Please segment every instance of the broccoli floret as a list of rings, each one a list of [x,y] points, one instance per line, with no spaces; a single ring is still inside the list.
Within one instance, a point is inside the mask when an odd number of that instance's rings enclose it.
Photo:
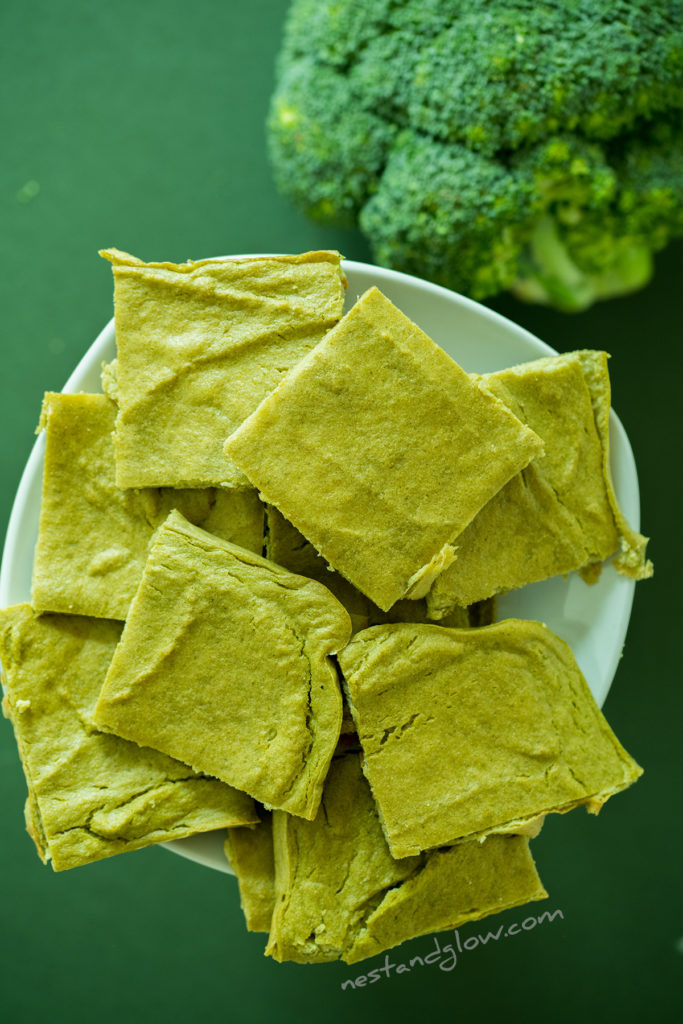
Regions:
[[[395,5],[393,0],[365,0],[361,3],[349,3],[344,0],[297,0],[290,8],[285,26],[280,61],[281,67],[302,58],[314,57],[318,63],[344,70],[374,35],[384,33],[388,25],[389,10]]]
[[[374,254],[380,263],[425,276],[436,282],[480,299],[514,284],[521,254],[531,235],[528,212],[534,196],[534,177],[527,172],[506,168],[498,161],[459,144],[448,145],[411,131],[403,131],[393,146],[377,191],[361,210],[360,227],[372,240]]]
[[[272,101],[269,123],[269,142],[278,186],[312,219],[343,226],[352,226],[361,207],[373,190],[385,163],[396,128],[372,113],[349,103],[347,86],[343,77],[327,66],[317,65],[309,59],[302,59],[287,66]]]
[[[579,169],[583,163],[586,171],[574,175],[573,181],[554,178],[536,151],[524,159],[528,167],[531,159],[539,182],[546,185],[546,197],[519,266],[518,279],[511,288],[520,298],[549,303],[566,311],[581,310],[600,299],[627,293],[645,285],[652,275],[654,253],[663,248],[671,238],[683,235],[683,133],[661,122],[655,130],[641,137],[627,137],[602,150],[593,145],[582,158],[575,148],[569,165]]]
[[[445,141],[462,142],[488,154],[541,139],[556,131],[574,130],[589,138],[608,139],[624,132],[635,120],[683,103],[683,84],[680,77],[683,31],[672,20],[675,5],[603,0],[540,4],[535,1],[507,3],[502,0],[442,4],[438,20],[411,17],[420,4],[415,0],[397,6],[401,26],[369,39],[359,51],[351,71],[356,93],[362,92],[365,102],[392,120]]]
[[[289,15],[269,123],[270,150],[279,188],[319,221],[360,225],[380,263],[419,274],[481,299],[509,287],[522,297],[572,310],[643,285],[652,273],[652,253],[683,232],[682,151],[683,63],[683,0],[573,0],[542,4],[529,0],[294,0]]]

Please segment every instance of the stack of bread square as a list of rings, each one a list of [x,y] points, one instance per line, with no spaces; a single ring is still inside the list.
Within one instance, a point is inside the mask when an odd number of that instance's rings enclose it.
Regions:
[[[26,824],[42,858],[60,870],[155,843],[226,828],[226,855],[237,876],[248,929],[269,932],[267,952],[278,960],[355,962],[412,938],[547,896],[528,848],[547,814],[585,805],[592,813],[641,774],[598,708],[567,644],[540,622],[495,619],[495,595],[573,570],[592,582],[610,555],[616,570],[637,579],[651,574],[643,537],[630,528],[618,505],[609,474],[609,382],[605,352],[579,351],[481,375],[468,374],[374,287],[343,312],[346,282],[338,252],[206,260],[184,264],[146,263],[116,250],[104,251],[113,267],[117,359],[103,368],[101,394],[46,394],[40,424],[46,439],[41,515],[30,602],[0,612],[5,712],[12,721],[28,785]]]

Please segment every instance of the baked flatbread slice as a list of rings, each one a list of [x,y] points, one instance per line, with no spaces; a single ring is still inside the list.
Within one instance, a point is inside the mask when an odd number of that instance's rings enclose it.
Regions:
[[[377,815],[375,803],[361,769],[358,755],[351,753],[333,760],[324,790],[321,808],[314,822],[305,822],[278,811],[273,816],[276,899],[267,951],[274,959],[310,963],[341,959],[351,964],[421,935],[450,928],[547,895],[537,875],[526,838],[521,836],[495,837],[399,860],[392,858]]]
[[[121,623],[70,615],[36,615],[29,605],[18,605],[0,612],[0,655],[6,692],[2,708],[12,722],[29,790],[26,811],[27,827],[41,856],[58,871],[145,846],[233,825],[247,825],[259,821],[251,798],[214,779],[200,776],[184,765],[160,753],[98,731],[93,720],[94,707],[121,632]]]
[[[471,381],[466,373],[377,289],[372,287],[226,442],[226,450],[267,500],[308,539],[329,564],[386,612],[401,597],[423,598],[435,578],[452,562],[456,539],[487,501],[543,448],[541,440],[488,391]]]
[[[345,281],[338,253],[325,251],[286,256],[208,259],[182,264],[144,262],[113,248],[100,253],[113,264],[115,318],[117,347],[116,390],[119,412],[115,433],[117,480],[119,487],[170,487],[247,486],[246,480],[223,451],[224,440],[342,316]]]
[[[393,856],[402,857],[439,846],[496,833],[517,833],[550,812],[564,812],[583,804],[595,814],[609,797],[631,785],[643,772],[617,740],[593,698],[568,645],[539,622],[510,619],[479,629],[449,629],[437,625],[401,624],[373,627],[357,634],[339,657],[349,704],[363,750],[363,767],[373,791]]]
[[[295,574],[189,524],[179,513],[173,511],[152,540],[148,561],[96,709],[95,719],[100,727],[166,753],[253,796],[267,807],[278,807],[311,819],[316,814],[326,772],[340,734],[343,702],[332,655],[346,646],[352,627],[345,609],[321,584]]]
[[[545,452],[512,478],[483,508],[458,538],[455,562],[436,579],[427,599],[431,618],[439,619],[455,605],[463,606],[559,574],[582,571],[591,582],[598,578],[602,561],[616,552],[615,568],[634,578],[644,578],[652,574],[652,567],[645,557],[646,539],[629,527],[617,502],[609,470],[609,426],[610,388],[606,352],[585,350],[545,358],[476,378],[543,439]]]
[[[260,553],[263,545],[264,509],[254,489],[190,489],[154,488],[122,490],[116,486],[113,434],[117,407],[105,395],[47,393],[44,398],[40,426],[46,432],[46,443],[40,521],[33,571],[32,600],[34,609],[124,620],[142,575],[151,535],[174,507],[180,511],[188,520],[223,538]]]
[[[244,914],[248,931],[269,933],[275,903],[273,838],[272,831],[272,818],[269,812],[263,811],[263,822],[255,828],[228,828],[225,844],[225,854],[230,866],[236,875],[239,887],[241,908]]]

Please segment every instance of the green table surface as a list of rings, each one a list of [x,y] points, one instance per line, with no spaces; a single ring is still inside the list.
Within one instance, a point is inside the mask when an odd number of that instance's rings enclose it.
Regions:
[[[656,577],[639,585],[625,651],[604,710],[617,734],[647,772],[634,788],[610,802],[597,819],[581,810],[549,820],[532,848],[551,899],[459,930],[460,942],[515,923],[518,933],[467,944],[454,962],[446,950],[433,962],[397,974],[397,965],[436,949],[433,937],[415,940],[390,955],[395,967],[364,988],[342,989],[343,981],[365,973],[364,967],[278,965],[263,956],[264,937],[245,933],[235,881],[156,847],[60,874],[41,865],[23,828],[24,782],[9,723],[0,724],[0,1019],[8,1022],[177,1021],[189,1020],[298,1021],[308,1015],[329,1020],[412,1020],[425,1013],[488,1021],[671,1021],[683,1019],[680,986],[683,951],[681,903],[681,629],[675,569],[679,554],[682,258],[680,244],[659,256],[655,281],[638,295],[604,303],[581,315],[567,315],[501,298],[491,305],[562,351],[583,346],[610,350],[614,403],[630,435],[639,469],[643,531],[650,535]],[[369,260],[368,247],[356,232],[324,229],[308,222],[275,193],[266,157],[263,126],[285,6],[277,0],[234,1],[5,0],[0,17],[2,103],[0,111],[1,301],[1,519],[6,524],[45,390],[57,390],[112,312],[111,272],[96,250],[114,245],[151,260],[196,258],[223,253],[339,248],[349,258]],[[553,921],[535,925],[528,914],[559,910]],[[440,946],[456,942],[447,932]]]

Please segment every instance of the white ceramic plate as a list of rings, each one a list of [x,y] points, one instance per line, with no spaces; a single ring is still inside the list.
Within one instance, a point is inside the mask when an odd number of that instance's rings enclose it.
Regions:
[[[347,309],[369,287],[375,284],[468,372],[488,372],[555,353],[548,345],[492,310],[448,290],[404,274],[353,261],[343,261],[348,280]],[[622,651],[633,601],[634,584],[607,565],[596,585],[588,586],[575,574],[544,581],[511,593],[499,599],[499,618],[516,617],[541,620],[569,643],[599,705],[604,703]],[[36,441],[19,485],[8,528],[0,573],[0,608],[30,600],[32,564],[38,529],[44,450],[44,434]],[[636,468],[628,438],[616,414],[610,413],[611,466],[617,497],[632,528],[639,529],[639,495]],[[62,389],[68,393],[100,391],[100,364],[115,357],[115,333],[112,319],[95,340]],[[223,853],[223,833],[211,833],[165,844],[169,849],[201,864],[229,872]]]

